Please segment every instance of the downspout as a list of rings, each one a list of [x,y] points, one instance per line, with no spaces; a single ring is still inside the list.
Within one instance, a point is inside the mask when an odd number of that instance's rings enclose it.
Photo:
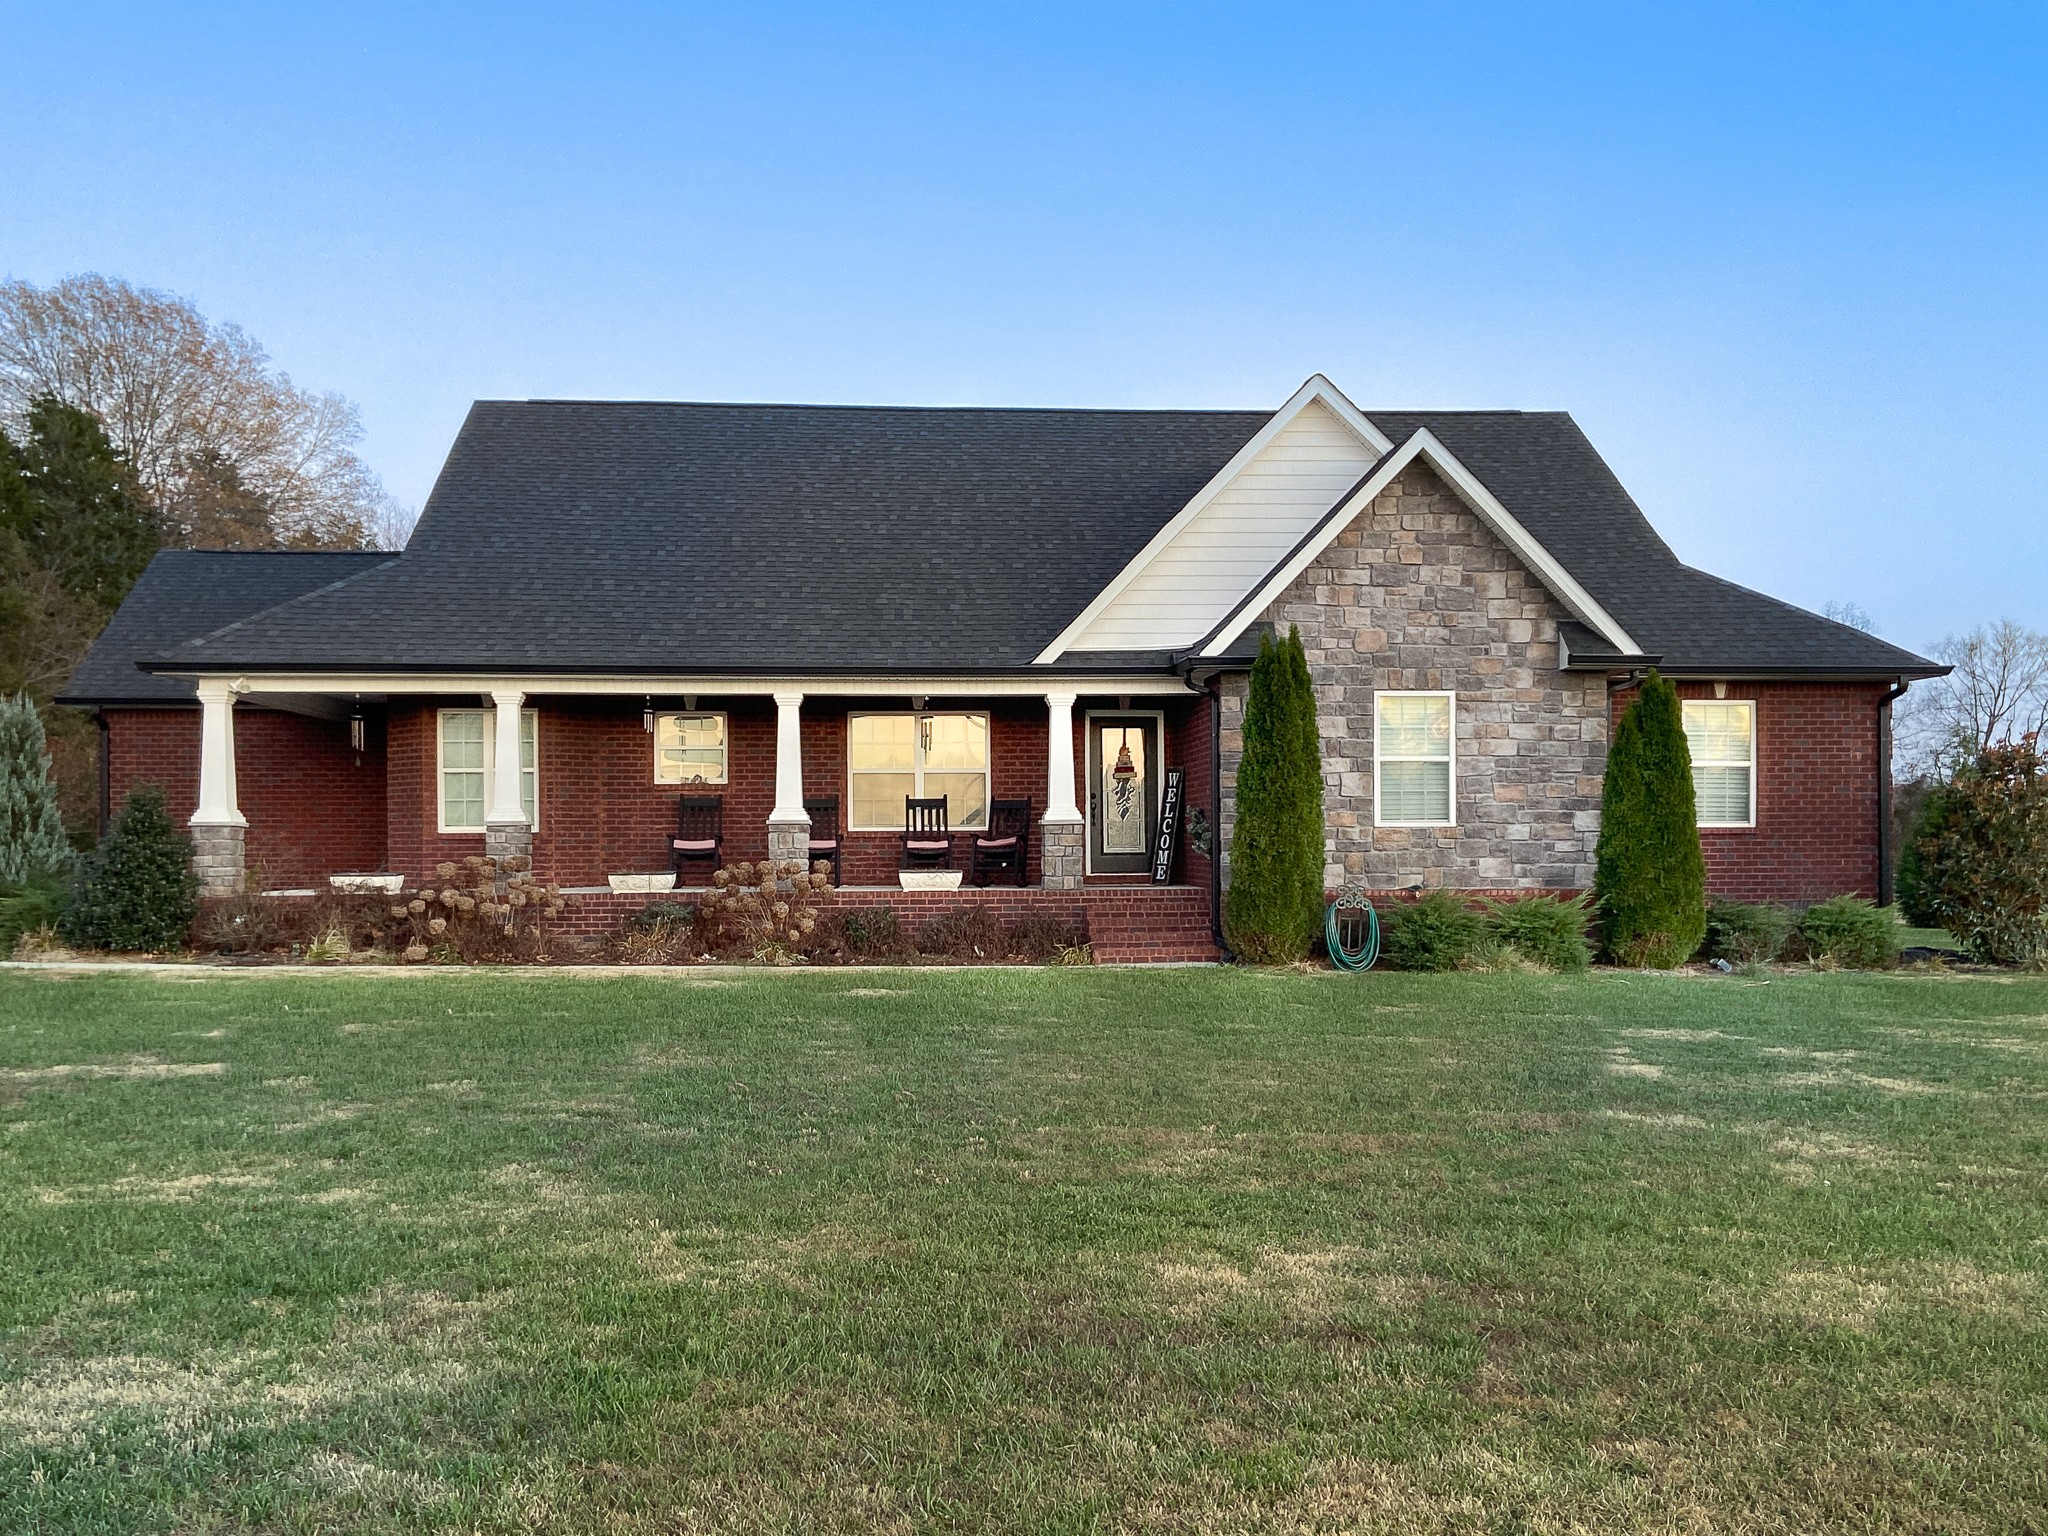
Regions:
[[[1891,764],[1893,742],[1892,723],[1892,705],[1907,691],[1908,683],[1901,678],[1881,699],[1877,713],[1878,785],[1878,906],[1890,906],[1895,898],[1891,824],[1892,818],[1893,788]]]
[[[98,738],[98,761],[97,768],[98,790],[98,839],[103,841],[109,832],[111,812],[110,723],[103,709],[95,705],[93,712]]]
[[[1204,691],[1209,694],[1211,725],[1211,846],[1209,854],[1210,872],[1212,938],[1219,954],[1226,963],[1234,959],[1224,935],[1222,916],[1222,886],[1221,875],[1223,855],[1221,819],[1222,790],[1220,780],[1221,694],[1219,673],[1209,679]]]

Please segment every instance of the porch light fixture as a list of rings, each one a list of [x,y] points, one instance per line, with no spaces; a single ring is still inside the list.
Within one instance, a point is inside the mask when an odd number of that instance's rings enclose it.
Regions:
[[[693,693],[683,695],[684,706],[687,711],[695,712],[697,706],[697,700],[698,696]]]
[[[655,717],[650,695],[645,697],[643,712],[643,730],[649,734],[653,734],[655,727]]]

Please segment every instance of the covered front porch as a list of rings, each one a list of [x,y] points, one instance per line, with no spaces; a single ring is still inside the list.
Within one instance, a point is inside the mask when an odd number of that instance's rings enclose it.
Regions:
[[[495,678],[432,676],[201,677],[197,793],[191,821],[201,878],[209,891],[326,883],[332,876],[387,873],[418,881],[441,862],[474,853],[527,854],[542,877],[594,898],[628,884],[643,903],[669,873],[680,891],[704,883],[718,866],[746,860],[834,858],[841,890],[895,893],[905,866],[957,870],[965,887],[1054,891],[1166,886],[1198,892],[1207,918],[1215,806],[1215,719],[1211,697],[1170,672],[990,678]],[[906,838],[906,802],[939,805],[946,829]],[[1022,821],[1019,856],[977,869],[977,854]],[[268,717],[297,717],[293,754],[271,748]],[[1169,772],[1179,813],[1158,880]],[[306,760],[314,739],[329,762],[316,774]],[[709,840],[701,816],[707,803],[717,809]],[[696,824],[680,815],[685,799],[700,809]],[[350,788],[321,795],[339,776]]]

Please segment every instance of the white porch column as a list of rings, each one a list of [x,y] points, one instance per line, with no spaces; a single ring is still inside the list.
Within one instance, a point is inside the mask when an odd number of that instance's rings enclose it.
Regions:
[[[521,722],[524,693],[516,689],[493,689],[490,695],[495,711],[493,734],[493,765],[489,801],[485,810],[486,854],[499,858],[531,855],[531,826],[522,801]]]
[[[1047,808],[1041,822],[1041,852],[1042,884],[1049,888],[1077,888],[1083,883],[1085,823],[1076,802],[1072,711],[1077,695],[1070,693],[1052,693],[1045,695],[1048,708]]]
[[[805,696],[800,692],[778,692],[773,695],[777,708],[775,800],[767,825],[770,860],[808,864],[811,821],[803,805],[803,786],[800,707]]]
[[[198,803],[191,820],[194,869],[204,893],[229,894],[240,892],[245,882],[245,819],[239,810],[236,790],[233,711],[235,690],[226,679],[202,679],[196,688],[201,708],[201,743]]]

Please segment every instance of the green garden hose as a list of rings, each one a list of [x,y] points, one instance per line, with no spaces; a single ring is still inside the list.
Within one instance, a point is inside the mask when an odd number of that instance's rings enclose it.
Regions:
[[[1380,951],[1380,926],[1376,911],[1362,893],[1347,891],[1328,905],[1325,923],[1325,942],[1329,959],[1337,969],[1348,972],[1368,971],[1375,963]],[[1346,929],[1350,929],[1351,943],[1346,941]]]

